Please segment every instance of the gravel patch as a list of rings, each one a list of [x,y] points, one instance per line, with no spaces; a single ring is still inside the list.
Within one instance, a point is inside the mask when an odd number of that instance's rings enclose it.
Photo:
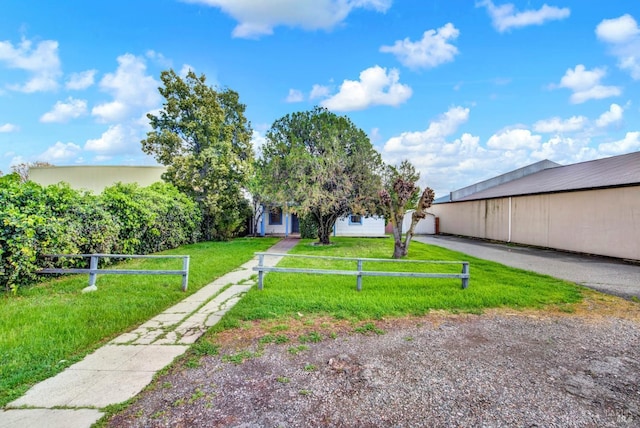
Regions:
[[[261,344],[258,339],[276,328],[262,325],[226,332],[214,340],[222,346],[220,355],[201,357],[199,367],[190,368],[186,359],[160,378],[128,408],[113,416],[107,425],[113,427],[496,427],[640,427],[640,322],[638,304],[627,303],[634,314],[605,314],[587,308],[573,314],[538,312],[491,311],[481,315],[430,314],[423,317],[385,321],[362,325],[356,332],[353,324],[323,320],[304,323],[284,332],[292,337],[290,342]],[[298,340],[301,333],[308,339],[304,344]]]

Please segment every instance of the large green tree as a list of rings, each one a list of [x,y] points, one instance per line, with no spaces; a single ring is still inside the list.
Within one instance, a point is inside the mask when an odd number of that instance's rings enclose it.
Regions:
[[[253,156],[251,141],[252,130],[245,116],[245,106],[239,102],[239,94],[229,89],[217,90],[207,85],[205,75],[197,76],[191,70],[184,79],[171,70],[161,72],[162,87],[158,88],[165,101],[158,115],[148,114],[152,130],[142,142],[142,149],[145,153],[153,155],[159,163],[168,166],[163,178],[191,197],[199,203],[203,213],[202,231],[204,239],[228,239],[243,225],[242,208],[242,191],[250,175]]]
[[[312,110],[290,114],[275,121],[266,135],[266,142],[262,149],[262,157],[258,163],[260,176],[266,198],[316,223],[319,243],[328,244],[336,220],[351,213],[365,215],[376,213],[377,193],[380,183],[379,171],[382,165],[380,156],[373,147],[367,135],[353,124],[349,118],[337,115],[323,108],[317,107]]]
[[[408,160],[403,160],[399,166],[387,166],[384,176],[384,187],[379,191],[380,205],[385,216],[392,225],[394,240],[394,249],[393,258],[401,258],[408,254],[410,243],[417,223],[427,215],[426,211],[432,204],[435,195],[432,189],[427,186],[422,193],[417,185],[420,175]],[[404,235],[403,242],[403,220],[408,209],[413,209],[410,226]]]

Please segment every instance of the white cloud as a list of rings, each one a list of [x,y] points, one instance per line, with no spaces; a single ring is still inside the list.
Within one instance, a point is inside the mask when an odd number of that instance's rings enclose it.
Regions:
[[[255,151],[257,158],[261,158],[262,156],[262,148],[266,142],[266,138],[263,133],[260,132],[254,129],[252,132],[251,143]]]
[[[5,123],[5,124],[0,125],[0,133],[7,133],[16,132],[20,129],[19,128],[17,125],[9,123]]]
[[[640,132],[627,132],[624,138],[620,140],[608,143],[603,143],[598,146],[598,151],[603,154],[611,155],[615,155],[627,153],[635,151],[640,150]]]
[[[324,98],[329,96],[330,94],[330,88],[327,86],[320,85],[316,84],[314,84],[310,93],[309,97],[311,100],[319,98]]]
[[[523,149],[534,150],[540,148],[541,136],[532,134],[531,131],[524,129],[510,129],[491,136],[487,142],[487,146],[492,149],[509,150],[519,150]]]
[[[92,69],[77,73],[72,73],[67,81],[65,85],[66,89],[71,90],[83,90],[93,85],[95,81],[95,76],[98,70]]]
[[[304,95],[301,91],[294,89],[290,89],[287,97],[286,98],[286,102],[291,103],[295,103],[304,101]]]
[[[329,30],[344,21],[353,10],[361,8],[370,9],[384,13],[391,6],[392,0],[282,0],[274,1],[238,0],[182,0],[187,3],[201,4],[219,8],[239,22],[232,33],[234,37],[245,38],[255,38],[273,33],[273,28],[279,26],[298,27],[308,30],[315,30],[320,29]]]
[[[584,65],[580,64],[573,69],[568,69],[562,78],[558,87],[570,89],[573,93],[570,98],[571,103],[576,104],[580,104],[592,99],[602,99],[621,95],[622,91],[618,86],[605,86],[599,83],[606,74],[606,70],[602,68],[595,68],[591,70],[587,70]]]
[[[58,79],[61,75],[60,62],[58,55],[58,41],[49,40],[41,41],[33,48],[31,41],[23,39],[15,48],[11,42],[5,41],[0,41],[0,61],[5,62],[9,68],[19,69],[27,71],[31,76],[27,82],[21,85],[18,84],[10,85],[8,89],[29,93],[54,90],[58,88]]]
[[[435,120],[431,121],[427,129],[423,131],[413,132],[404,132],[398,136],[390,138],[384,145],[384,151],[388,153],[395,152],[436,152],[445,142],[447,137],[455,133],[460,126],[468,121],[470,109],[457,106],[450,109]]]
[[[393,46],[382,46],[380,49],[381,52],[394,54],[399,61],[404,65],[412,69],[427,68],[432,68],[444,63],[451,62],[458,53],[458,48],[448,42],[457,39],[460,32],[450,23],[448,23],[436,31],[432,30],[425,31],[421,40],[416,42],[412,42],[407,38],[395,42]]]
[[[637,22],[631,15],[626,14],[618,18],[603,20],[596,28],[596,34],[599,39],[609,44],[612,54],[618,58],[618,67],[629,72],[633,79],[640,80],[640,28]]]
[[[140,146],[141,136],[134,127],[130,127],[120,124],[110,126],[98,139],[91,139],[87,140],[84,146],[84,150],[95,152],[100,156],[104,156],[103,160],[110,156],[126,153],[135,153],[140,150]]]
[[[544,133],[556,133],[573,132],[581,130],[584,128],[588,121],[587,117],[581,116],[574,116],[565,120],[558,117],[554,117],[549,119],[538,121],[533,126],[534,131]]]
[[[485,7],[492,19],[492,23],[495,29],[499,32],[505,32],[515,28],[520,28],[533,25],[541,25],[549,21],[567,19],[570,15],[570,8],[561,8],[544,4],[540,9],[536,10],[516,11],[513,4],[509,3],[497,6],[490,0],[476,1],[476,7]]]
[[[399,83],[399,72],[395,69],[391,69],[387,74],[387,69],[378,66],[374,66],[361,72],[359,81],[345,80],[342,84],[338,93],[323,101],[321,105],[331,110],[338,111],[344,111],[361,110],[376,105],[382,105],[397,106],[403,103],[412,96],[412,91],[409,86]]]
[[[627,42],[640,34],[640,30],[636,21],[631,15],[626,14],[618,18],[612,19],[605,19],[599,23],[596,29],[596,34],[598,38],[606,42],[613,43],[623,43]]]
[[[597,152],[589,146],[590,142],[590,138],[573,138],[559,135],[555,135],[541,145],[538,149],[531,152],[530,159],[540,160],[549,159],[562,164],[569,164],[593,159],[597,157]]]
[[[53,146],[49,147],[45,152],[38,156],[39,160],[53,164],[70,161],[77,158],[81,151],[81,147],[73,143],[68,143],[56,142]]]
[[[57,101],[52,110],[46,113],[40,118],[40,122],[47,123],[57,122],[58,123],[65,123],[72,119],[74,119],[84,115],[87,113],[87,101],[85,100],[75,99],[70,97],[65,101],[67,102]]]
[[[602,114],[596,121],[596,125],[599,127],[606,127],[612,124],[617,123],[621,121],[623,117],[624,108],[619,105],[614,103],[615,104],[611,104],[610,109]]]
[[[113,122],[121,120],[133,113],[153,108],[159,104],[160,96],[157,89],[159,84],[152,76],[146,75],[146,66],[143,59],[130,54],[125,54],[117,58],[119,65],[115,73],[106,74],[100,82],[100,88],[114,97],[113,101],[97,105],[92,110],[92,114],[103,122]]]

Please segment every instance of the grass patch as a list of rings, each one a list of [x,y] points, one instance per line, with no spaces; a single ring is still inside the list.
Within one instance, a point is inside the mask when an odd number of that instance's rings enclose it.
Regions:
[[[191,256],[188,291],[181,292],[181,276],[98,275],[98,292],[82,294],[81,290],[87,285],[88,275],[65,276],[28,288],[21,288],[16,295],[0,294],[0,407],[23,394],[31,385],[56,374],[98,347],[122,333],[130,330],[252,258],[254,252],[266,250],[278,240],[274,238],[243,238],[227,242],[207,242],[184,246],[161,254],[183,254]],[[129,269],[181,269],[181,259],[137,259],[125,264]],[[203,343],[196,346],[195,354],[210,354],[215,350]]]
[[[488,308],[508,307],[513,308],[540,308],[550,305],[563,305],[579,302],[582,298],[581,288],[569,282],[476,258],[435,246],[412,242],[408,260],[470,261],[470,277],[469,289],[462,290],[460,279],[364,277],[362,292],[356,292],[356,278],[352,276],[270,273],[265,276],[264,290],[252,289],[223,319],[215,328],[220,329],[231,327],[244,320],[295,318],[298,313],[324,315],[340,319],[369,320],[392,316],[423,315],[431,310],[446,310],[460,312],[479,313]],[[324,247],[310,245],[311,240],[304,240],[289,253],[325,256],[382,258],[389,258],[393,251],[393,240],[389,238],[373,239],[332,238],[334,245]],[[439,272],[460,273],[461,265],[435,265],[414,263],[400,264],[384,262],[379,263],[365,262],[364,270]],[[283,260],[279,266],[325,269],[355,269],[356,263],[332,260],[316,260],[289,257]]]

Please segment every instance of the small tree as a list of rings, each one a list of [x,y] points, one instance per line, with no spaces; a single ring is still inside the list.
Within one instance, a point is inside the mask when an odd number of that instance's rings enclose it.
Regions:
[[[242,192],[249,177],[253,155],[250,124],[244,116],[245,106],[239,102],[238,93],[228,89],[218,91],[208,86],[204,74],[199,77],[190,71],[184,80],[172,70],[161,72],[161,79],[165,87],[158,88],[165,101],[159,115],[147,114],[152,130],[142,142],[142,149],[145,153],[153,155],[159,163],[168,166],[163,178],[198,202],[202,210],[202,231],[205,239],[230,239],[243,224],[241,202],[244,197]]]
[[[316,223],[319,243],[323,245],[330,245],[330,236],[336,220],[351,213],[365,215],[374,213],[377,207],[376,193],[380,186],[379,172],[382,163],[379,155],[364,132],[353,124],[347,117],[339,116],[323,108],[317,107],[310,111],[293,113],[275,121],[266,136],[268,141],[262,148],[262,158],[259,164],[259,174],[269,201],[309,219]]]
[[[25,162],[18,164],[12,166],[11,168],[13,172],[18,174],[20,178],[23,183],[29,180],[29,172],[32,167],[48,167],[55,166],[47,162],[39,161],[34,162]],[[2,175],[0,171],[0,176]]]
[[[407,160],[403,160],[399,167],[388,166],[385,177],[384,189],[379,191],[379,196],[383,212],[392,225],[394,240],[394,247],[393,258],[401,258],[408,254],[410,242],[413,236],[415,227],[420,220],[426,217],[426,211],[432,204],[435,195],[432,189],[427,186],[420,195],[420,189],[416,184],[420,176],[412,164]],[[411,224],[403,239],[403,223],[406,210],[415,207],[412,217]]]

